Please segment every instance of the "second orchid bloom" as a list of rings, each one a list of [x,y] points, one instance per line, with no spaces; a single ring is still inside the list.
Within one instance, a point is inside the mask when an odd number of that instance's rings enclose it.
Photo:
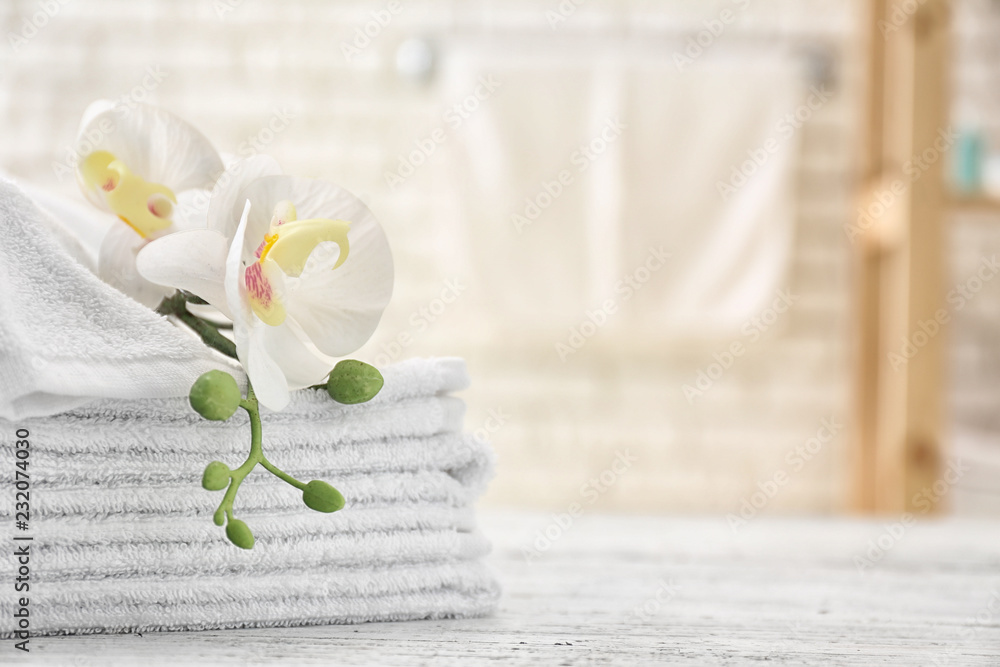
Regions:
[[[213,188],[224,167],[220,157],[207,138],[186,122],[162,109],[147,104],[117,105],[109,101],[98,101],[88,107],[80,126],[76,145],[87,147],[76,168],[77,181],[85,197],[98,208],[117,217],[101,244],[97,271],[103,280],[145,305],[154,307],[173,291],[170,286],[151,284],[135,272],[136,254],[151,240],[178,231],[204,225],[204,221],[184,213],[189,208],[183,205],[188,196]]]
[[[383,231],[365,205],[347,191],[324,181],[281,175],[275,162],[262,155],[236,164],[221,180],[208,209],[208,228],[174,233],[148,243],[137,256],[137,269],[148,281],[181,289],[200,296],[232,319],[237,354],[262,405],[279,411],[289,402],[289,391],[318,383],[328,374],[336,359],[357,350],[372,335],[391,296],[393,283],[392,257]]]

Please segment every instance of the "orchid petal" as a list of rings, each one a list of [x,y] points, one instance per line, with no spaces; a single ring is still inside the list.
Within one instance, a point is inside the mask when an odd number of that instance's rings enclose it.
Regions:
[[[248,200],[244,206],[242,217],[228,250],[224,282],[227,302],[234,324],[234,334],[238,352],[247,346],[246,333],[253,321],[254,316],[248,301],[244,296],[243,281],[244,262],[242,256],[242,248],[246,227],[246,223],[251,206]]]
[[[78,136],[82,135],[92,126],[92,122],[96,117],[105,112],[114,109],[118,103],[112,100],[103,99],[93,101],[85,110],[78,127]]]
[[[314,251],[300,278],[288,283],[288,316],[295,321],[321,352],[334,357],[347,355],[362,346],[373,333],[393,292],[393,270],[391,252],[386,237],[370,211],[356,198],[335,186],[327,185],[338,208],[332,208],[328,214],[352,222],[348,237],[350,252],[344,264],[332,271],[340,259],[333,244],[323,244]]]
[[[147,307],[155,308],[165,296],[169,295],[173,290],[146,280],[136,269],[136,256],[143,248],[146,241],[127,226],[120,224],[111,227],[102,241],[98,258],[98,276],[104,281]]]
[[[208,227],[232,239],[241,220],[242,205],[246,198],[240,196],[245,187],[253,181],[264,176],[279,175],[282,169],[274,159],[266,155],[260,154],[237,162],[231,165],[219,179],[212,196],[208,211]]]
[[[323,381],[337,361],[322,354],[296,334],[292,326],[286,324],[275,327],[263,327],[264,344],[267,353],[283,371],[289,388],[293,390],[315,385]]]
[[[176,227],[186,229],[204,229],[208,227],[207,220],[207,214],[210,198],[210,191],[202,189],[189,189],[176,194],[177,204],[175,208],[173,220]]]
[[[254,391],[260,403],[273,410],[281,410],[289,403],[290,397],[288,382],[281,366],[269,352],[267,338],[273,328],[261,323],[251,326],[248,332],[246,343],[247,348],[245,357],[240,357]]]
[[[148,243],[138,254],[136,261],[137,270],[146,279],[157,284],[188,291],[206,300],[227,316],[231,318],[224,285],[228,247],[227,239],[218,233],[207,230],[192,230],[173,233]]]
[[[175,193],[192,188],[210,189],[224,169],[221,158],[204,135],[181,119],[162,109],[144,104],[119,104],[93,114],[82,123],[77,144],[87,143],[91,152],[107,151],[146,181],[163,185]],[[88,198],[102,208],[107,208],[99,193],[81,182],[81,186]]]
[[[287,381],[281,367],[268,354],[264,338],[268,326],[257,320],[245,296],[245,290],[242,284],[245,265],[241,250],[245,236],[251,205],[247,200],[227,257],[224,283],[228,304],[233,316],[233,333],[238,357],[244,368],[259,401],[271,410],[282,410],[290,399]]]

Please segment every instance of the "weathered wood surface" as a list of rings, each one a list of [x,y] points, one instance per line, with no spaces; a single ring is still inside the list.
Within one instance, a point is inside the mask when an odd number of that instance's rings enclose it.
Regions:
[[[188,633],[37,638],[27,659],[4,641],[0,663],[89,666],[172,664],[406,665],[491,664],[560,665],[723,664],[816,665],[1000,665],[1000,521],[919,518],[909,527],[896,519],[753,519],[736,532],[721,518],[688,519],[581,516],[563,530],[550,515],[486,513],[482,523],[497,545],[493,560],[504,581],[505,594],[497,615],[483,619]],[[528,563],[524,551],[545,528],[559,538]]]

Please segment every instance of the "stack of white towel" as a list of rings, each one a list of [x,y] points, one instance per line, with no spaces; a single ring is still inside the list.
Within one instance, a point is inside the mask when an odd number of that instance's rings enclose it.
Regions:
[[[468,385],[464,363],[458,359],[411,360],[384,370],[385,388],[371,403],[343,407],[318,390],[298,391],[286,411],[264,414],[264,449],[270,460],[301,480],[325,479],[343,492],[348,505],[335,514],[319,514],[303,505],[300,492],[259,468],[246,478],[236,499],[235,514],[253,530],[257,544],[251,552],[234,547],[211,519],[223,493],[202,491],[199,480],[206,464],[216,458],[235,468],[246,458],[250,428],[242,411],[225,423],[207,422],[192,412],[180,388],[205,360],[192,361],[184,340],[178,341],[178,390],[155,384],[156,397],[87,399],[73,383],[66,385],[73,396],[59,396],[58,370],[79,362],[48,355],[48,348],[18,334],[23,319],[11,303],[17,283],[6,283],[0,306],[0,352],[0,430],[9,441],[16,429],[28,429],[31,446],[31,629],[33,634],[298,625],[485,615],[496,607],[499,585],[482,560],[490,545],[476,529],[472,506],[492,474],[493,456],[488,444],[462,433],[464,403],[450,394]],[[0,182],[0,220],[9,230],[29,227],[40,212]],[[74,274],[67,254],[37,233],[30,259],[43,261],[49,275]],[[75,318],[74,308],[118,298],[81,271],[78,283],[64,289],[89,292],[86,302],[73,298],[57,319]],[[14,632],[13,595],[0,596],[0,637]],[[0,504],[3,543],[12,545],[13,503]],[[0,269],[10,269],[27,256],[1,247]],[[97,383],[121,369],[104,359],[92,368]],[[12,372],[15,367],[27,373],[19,393]],[[45,292],[45,280],[33,279],[26,263],[32,290]],[[14,458],[1,476],[10,488]],[[134,348],[123,372],[138,364]],[[28,218],[22,226],[10,216]]]
[[[305,508],[300,492],[260,469],[248,476],[237,497],[236,513],[254,532],[258,543],[251,552],[234,547],[210,518],[223,494],[199,489],[202,468],[215,457],[235,468],[246,456],[249,426],[243,413],[227,423],[208,422],[195,415],[184,399],[104,400],[55,416],[22,420],[15,426],[30,430],[35,581],[31,602],[34,631],[46,633],[258,626],[482,615],[494,607],[498,586],[482,562],[489,544],[475,529],[472,505],[491,473],[491,454],[486,444],[461,433],[464,403],[446,394],[466,385],[465,365],[458,359],[408,361],[386,370],[384,391],[368,405],[340,407],[319,390],[301,391],[286,411],[265,414],[265,450],[272,461],[301,480],[328,480],[344,493],[348,506],[331,516]],[[0,627],[9,633],[13,619],[5,608]],[[10,508],[3,507],[4,524],[11,525]]]

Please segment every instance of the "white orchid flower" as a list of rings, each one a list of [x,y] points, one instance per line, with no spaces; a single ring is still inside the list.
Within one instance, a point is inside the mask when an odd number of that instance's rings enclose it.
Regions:
[[[138,270],[147,280],[196,293],[232,319],[237,354],[261,403],[277,411],[287,405],[290,390],[320,383],[339,358],[361,347],[374,331],[392,294],[393,266],[387,239],[371,212],[352,194],[328,182],[278,174],[278,166],[269,158],[258,156],[237,164],[232,171],[223,176],[209,206],[208,229],[176,233],[149,243],[138,255]]]
[[[184,198],[204,189],[211,189],[224,168],[221,158],[206,138],[192,126],[165,110],[145,104],[123,105],[99,100],[88,107],[80,127],[76,146],[87,146],[76,167],[77,181],[86,198],[99,208],[115,215],[122,222],[112,225],[102,242],[98,259],[98,275],[105,281],[147,306],[153,307],[173,291],[143,279],[135,270],[136,255],[147,242],[179,230],[204,225],[204,221],[190,219],[182,214]]]

